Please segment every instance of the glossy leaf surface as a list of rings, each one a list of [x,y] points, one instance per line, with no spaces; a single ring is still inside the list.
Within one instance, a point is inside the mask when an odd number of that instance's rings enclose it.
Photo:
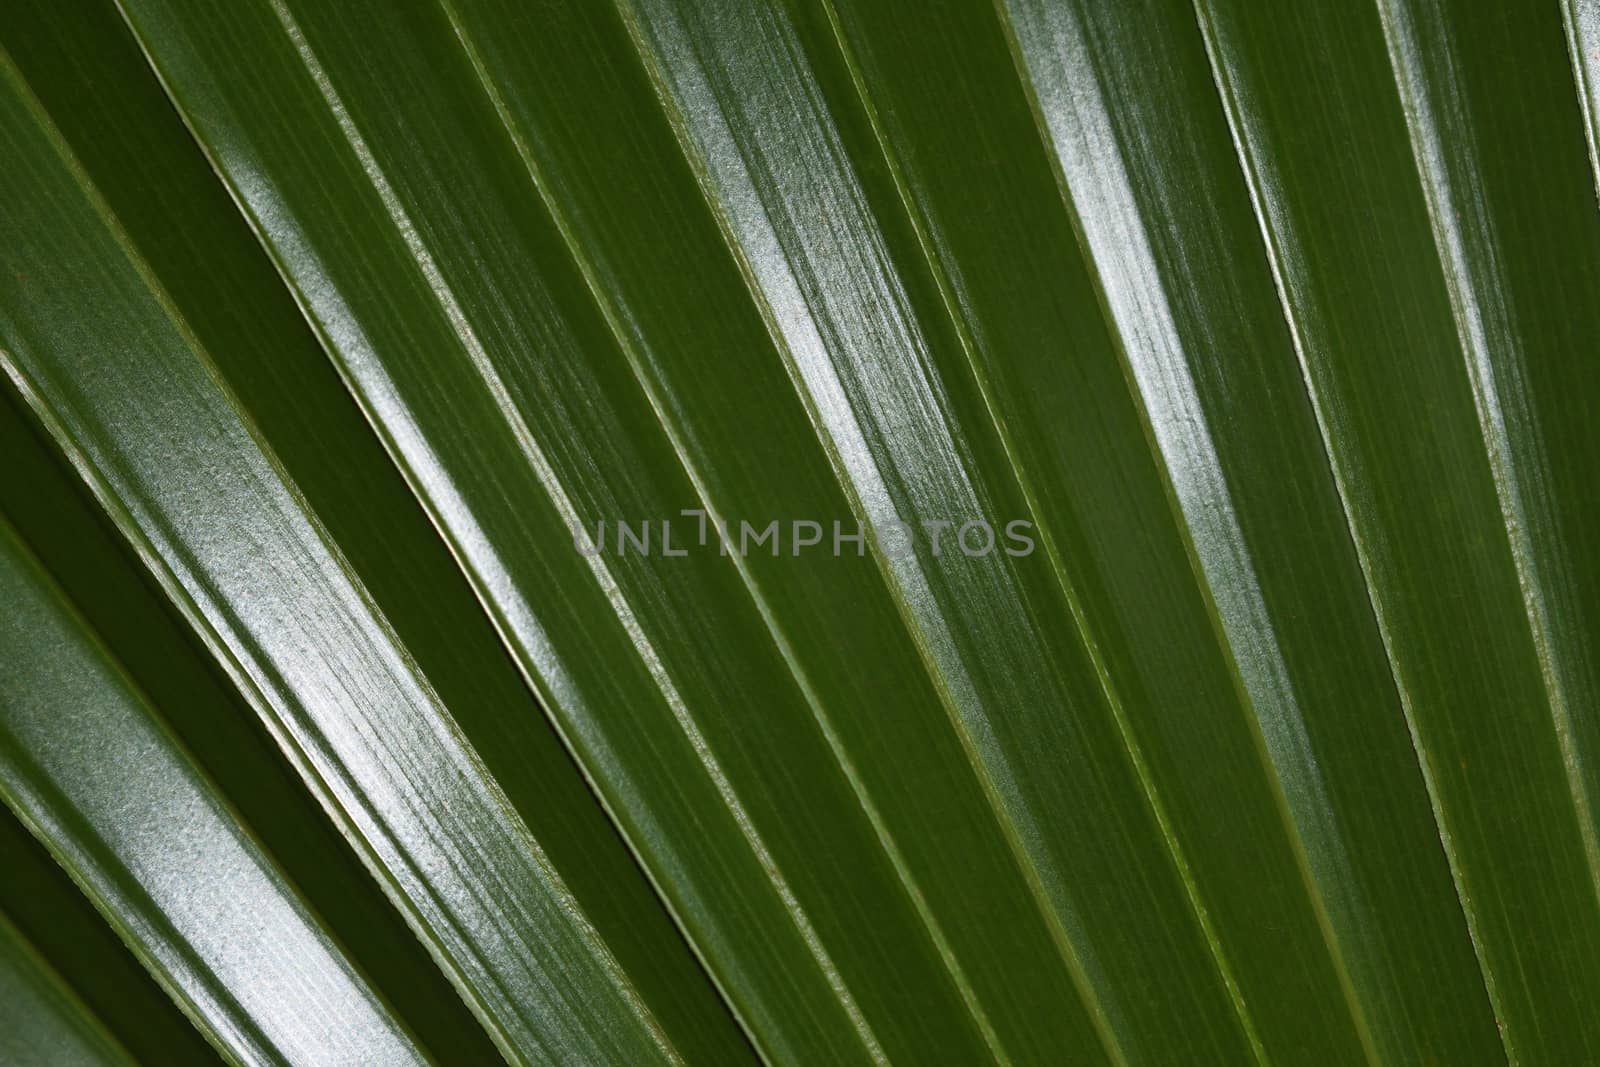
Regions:
[[[552,868],[491,782],[388,627],[210,369],[197,342],[51,129],[13,66],[7,66],[5,130],[12,158],[29,164],[9,169],[7,234],[6,371],[144,556],[156,564],[162,584],[201,631],[315,787],[412,918],[453,968],[495,978],[469,987],[505,1044],[538,1048],[544,1041],[625,1050],[647,1058],[664,1054],[669,1044]],[[114,377],[71,375],[122,330],[144,341],[130,353],[148,361],[100,364],[118,371]],[[77,313],[64,297],[98,289],[102,338],[61,332]],[[109,410],[82,399],[84,386],[114,401]],[[468,856],[483,873],[469,883],[459,873]],[[179,425],[194,433],[186,447],[165,434]],[[592,1009],[587,1015],[569,1008],[575,993]]]
[[[106,721],[126,730],[158,709],[336,947],[302,964],[367,974],[378,1016],[446,1062],[939,1063],[1579,1064],[1596,1058],[1600,903],[1594,764],[1600,708],[1600,430],[1600,219],[1594,4],[1368,0],[1353,5],[1184,0],[426,2],[95,0],[78,13],[30,0],[0,22],[7,59],[0,201],[0,351],[16,406],[0,440],[20,461],[0,489],[30,579],[132,693]],[[86,1049],[128,1024],[74,968],[123,950],[49,937],[51,910],[0,897],[49,970],[12,969]],[[38,627],[18,629],[15,679],[100,677],[43,656]],[[69,758],[73,739],[37,733],[40,758]]]
[[[1489,15],[1472,4],[1386,4],[1358,19],[1317,8],[1293,23],[1221,3],[1204,13],[1209,42],[1350,525],[1509,1056],[1539,1063],[1588,1058],[1595,1036],[1578,1007],[1595,988],[1599,913],[1593,807],[1594,628],[1581,591],[1593,558],[1568,537],[1595,520],[1593,496],[1571,490],[1592,472],[1597,439],[1592,420],[1573,417],[1600,389],[1592,358],[1595,312],[1583,291],[1600,249],[1594,199],[1571,128],[1580,122],[1570,80],[1549,58],[1562,37],[1557,11]],[[1336,166],[1344,181],[1317,199],[1290,193]],[[1330,145],[1358,144],[1335,159]],[[1536,171],[1541,195],[1525,195]]]
[[[494,1063],[500,1058],[436,967],[374,884],[229,683],[214,668],[132,554],[119,548],[116,534],[75,478],[7,397],[0,411],[0,446],[8,457],[11,475],[0,487],[0,510],[196,762],[207,773],[353,959],[406,1018],[426,1046],[449,1050],[461,1062]],[[70,900],[61,900],[61,883],[30,861],[19,855],[3,907],[44,952],[95,952],[96,964],[71,968],[74,976],[110,969],[109,989],[80,991],[121,1039],[147,1060],[156,1048],[175,1062],[184,1058],[184,1035],[163,1024],[160,1009],[131,988],[124,969],[84,939],[87,933]]]
[[[81,1004],[97,1024],[139,1062],[161,1061],[176,1064],[215,1067],[222,1059],[73,882],[44,845],[38,841],[8,808],[0,814],[0,845],[7,860],[7,876],[0,884],[0,905],[10,926]]]
[[[151,76],[135,42],[107,0],[91,22],[54,3],[19,4],[3,29],[20,66],[82,164],[227,381],[233,395],[332,537],[474,748],[607,941],[681,1042],[702,1041],[701,1054],[724,1060],[746,1056],[744,1041],[587,787],[499,643],[447,550],[371,433],[242,219]],[[486,1044],[452,1041],[457,1058],[491,1054]],[[79,584],[116,604],[120,596],[84,575]],[[229,743],[221,737],[209,753],[231,760]],[[418,989],[418,997],[451,1007],[435,990]],[[440,1018],[442,1033],[460,1033],[460,1021]],[[181,228],[169,224],[176,213],[192,221]],[[24,498],[38,495],[24,484],[16,487]]]
[[[371,1055],[385,1062],[427,1062],[398,1021],[351,967],[303,902],[223,803],[11,530],[0,528],[0,587],[10,608],[0,638],[6,661],[17,669],[4,690],[0,747],[0,795],[52,852],[219,1049],[236,1063],[311,1063],[326,1055]],[[73,745],[51,743],[56,729],[75,739]],[[206,871],[203,881],[190,878],[195,868]]]
[[[9,1062],[48,1062],[79,1067],[126,1065],[134,1062],[66,986],[62,980],[9,923],[0,920],[0,1054]]]

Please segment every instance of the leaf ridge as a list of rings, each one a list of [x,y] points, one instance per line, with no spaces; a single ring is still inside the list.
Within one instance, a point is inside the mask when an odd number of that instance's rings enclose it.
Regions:
[[[1532,637],[1588,865],[1591,886],[1600,902],[1600,845],[1583,756],[1574,727],[1568,668],[1551,616],[1540,549],[1531,530],[1540,520],[1531,513],[1550,497],[1538,484],[1547,465],[1536,440],[1522,439],[1520,452],[1533,466],[1533,492],[1526,490],[1514,459],[1520,448],[1513,435],[1532,421],[1527,399],[1514,374],[1503,386],[1495,367],[1491,348],[1501,345],[1514,368],[1525,361],[1506,284],[1496,289],[1492,282],[1502,277],[1501,257],[1472,161],[1479,150],[1465,117],[1447,106],[1442,118],[1431,102],[1420,30],[1406,0],[1377,0],[1395,79],[1404,101],[1407,126],[1447,288],[1510,551],[1518,575],[1525,620]],[[1443,43],[1444,65],[1435,71],[1443,101],[1461,101],[1464,90],[1447,40]],[[1440,14],[1428,0],[1423,0],[1428,34],[1444,37]],[[1458,184],[1449,163],[1457,163],[1463,183]],[[1485,265],[1478,276],[1468,264],[1474,260]]]
[[[1265,1052],[1190,867],[1153,780],[1153,776],[1127,718],[1121,698],[1057,544],[1047,525],[1036,524],[1057,584],[1062,593],[1149,806],[1163,836],[1216,969],[1257,1061],[1266,1063]],[[859,63],[842,30],[834,0],[820,0],[837,46],[849,70],[856,90],[939,292],[943,308],[956,333],[987,410],[1030,512],[1037,517],[1040,511],[1031,477],[1019,456],[1006,422],[999,416],[993,390],[976,353],[976,344],[966,317],[957,310],[959,305],[942,255],[928,235],[927,224],[908,189],[901,162],[882,126],[882,119],[865,82]],[[995,0],[996,11],[1021,76],[1020,58],[1000,0]]]
[[[549,187],[549,181],[496,86],[450,0],[439,0],[476,74],[481,89],[489,100],[581,274],[591,298],[599,309],[641,388],[714,526],[722,530],[727,524],[675,423],[643,369],[636,342],[598,280],[592,263]],[[738,552],[727,555],[760,614],[793,679],[801,691],[838,764],[910,898],[988,1046],[1000,1063],[1010,1062],[949,941],[866,787],[806,672],[801,665],[768,600]]]
[[[124,843],[106,835],[100,822],[120,815],[129,798],[117,794],[114,812],[95,811],[96,797],[83,795],[84,760],[106,752],[70,752],[65,767],[48,765],[53,753],[40,752],[35,714],[68,694],[49,684],[6,708],[21,720],[2,729],[13,749],[0,760],[0,796],[220,1054],[234,1063],[296,1061],[308,1054],[307,1042],[333,1040],[325,1030],[320,1037],[271,1009],[282,1005],[269,994],[252,996],[230,971],[230,954],[204,942],[204,931],[216,925],[239,934],[240,913],[230,912],[218,893],[244,891],[252,873],[271,886],[263,908],[251,907],[249,927],[281,936],[284,954],[261,959],[251,974],[270,986],[290,979],[309,996],[317,985],[331,1015],[356,1028],[344,998],[317,979],[318,970],[340,972],[374,1018],[355,1031],[363,1043],[382,1039],[372,1023],[387,1031],[387,1053],[427,1063],[408,1028],[349,958],[204,770],[196,766],[182,742],[172,737],[157,710],[6,518],[0,515],[0,576],[15,595],[16,616],[53,635],[83,684],[104,686],[106,700],[121,704],[128,734],[101,726],[94,733],[118,755],[141,757],[113,771],[119,791],[142,786],[153,813],[170,804],[185,818],[184,832],[195,841],[196,858],[209,859],[222,877],[205,889],[180,893],[176,908],[145,886],[162,884],[170,853],[137,833]],[[302,965],[307,949],[323,955],[320,968]],[[93,726],[100,712],[90,705],[78,727]],[[148,766],[161,768],[166,786],[144,777]],[[67,824],[76,818],[86,825],[81,833]],[[294,956],[295,929],[303,934]],[[68,769],[80,783],[76,793]]]
[[[615,1],[680,145],[776,348],[783,354],[797,392],[834,467],[837,480],[857,512],[873,520],[894,519],[890,495],[844,387],[825,357],[803,361],[739,235],[716,188],[712,167],[698,147],[655,56],[650,38],[630,0]],[[1098,1036],[1116,1063],[1128,1062],[1076,945],[1062,923],[1014,814],[1020,792],[1010,771],[1004,771],[997,782],[991,759],[1009,765],[986,726],[970,722],[962,709],[978,702],[973,680],[960,670],[960,661],[939,613],[927,621],[911,605],[934,601],[916,562],[899,567],[874,547],[871,554],[884,573],[896,605],[925,665],[1022,873],[1095,1024]],[[822,354],[827,346],[811,327],[801,327],[810,334],[806,342]],[[797,293],[793,298],[798,307],[806,302]],[[830,153],[839,154],[838,145],[829,145]]]
[[[1256,161],[1259,150],[1239,117],[1241,109],[1217,32],[1202,0],[1192,0],[1238,161],[1249,193],[1281,307],[1336,486],[1347,529],[1361,568],[1365,592],[1383,643],[1386,658],[1424,781],[1435,821],[1485,989],[1498,1014],[1504,1001],[1494,970],[1489,966],[1472,894],[1438,784],[1431,751],[1421,738],[1411,690],[1398,666],[1391,623],[1375,592],[1376,578],[1371,559],[1371,550],[1354,519],[1352,490],[1342,465],[1336,460],[1331,442],[1335,431],[1319,391],[1314,388],[1308,354],[1283,263],[1285,255],[1272,216],[1276,195],[1267,189]],[[1506,1057],[1510,1064],[1522,1063],[1507,1027],[1496,1026]]]
[[[1183,349],[1125,172],[1121,147],[1111,129],[1105,105],[1097,99],[1089,104],[1090,117],[1104,121],[1104,128],[1076,127],[1073,133],[1096,146],[1081,158],[1111,162],[1112,175],[1083,173],[1080,180],[1097,190],[1098,212],[1118,217],[1102,232],[1094,228],[1066,172],[1063,151],[1047,152],[1126,372],[1176,522],[1240,700],[1245,708],[1307,893],[1368,1062],[1379,1062],[1372,1032],[1331,919],[1319,867],[1349,870],[1337,830],[1327,823],[1328,802],[1304,728],[1296,696],[1259,587],[1204,412],[1182,356]],[[1057,137],[1044,113],[1007,17],[1007,36],[1042,139],[1051,150]],[[1082,36],[1070,43],[1100,92],[1103,82]],[[1282,779],[1293,768],[1291,776],[1312,794],[1297,807]],[[1242,635],[1261,635],[1244,648],[1238,646]],[[1176,475],[1194,476],[1194,484],[1181,484]],[[1334,880],[1347,885],[1353,880],[1342,875]]]
[[[46,1048],[63,1056],[68,1045],[82,1043],[84,1053],[96,1055],[102,1063],[133,1067],[137,1061],[62,976],[4,914],[0,914],[0,987],[9,991],[0,1001],[15,1008],[25,1006],[28,993],[35,993],[43,1003],[33,1004],[25,1026],[0,1028],[0,1050],[18,1055],[25,1050],[39,1052]],[[51,1023],[59,1023],[62,1031],[49,1038],[47,1046],[28,1041],[22,1031],[40,1029]],[[32,987],[19,995],[15,983],[25,983]]]
[[[241,651],[235,642],[255,643],[228,605],[232,602],[190,554],[181,534],[161,517],[131,503],[126,485],[131,471],[103,471],[104,460],[80,444],[81,420],[57,412],[57,400],[38,387],[12,353],[0,349],[0,364],[173,602],[263,721],[384,889],[456,985],[508,1059],[523,1060],[506,1022],[483,998],[479,987],[485,980],[497,986],[503,1012],[514,999],[501,974],[449,906],[425,880],[407,842],[363,797],[362,772],[352,765],[346,745],[381,746],[382,742],[364,723],[351,724],[358,735],[342,740],[327,734],[324,723],[305,709],[279,713],[282,703],[293,707],[304,700],[294,681],[277,673],[269,650]],[[239,402],[165,290],[32,95],[28,103],[53,146],[159,308],[266,467],[355,603],[399,662],[382,664],[415,687],[411,696],[433,717],[425,735],[445,748],[445,759],[471,768],[458,778],[483,790],[481,802],[498,831],[511,834],[540,875],[536,878],[580,935],[596,965],[616,984],[617,966],[547,858],[491,778],[342,555]],[[425,828],[431,849],[454,849],[449,833]],[[0,52],[7,74],[21,82],[8,56]],[[450,938],[434,926],[442,923],[461,943],[447,947]],[[541,1045],[545,1037],[525,1028],[522,1035]],[[470,967],[454,956],[457,951],[472,956]],[[417,804],[401,803],[399,809],[416,812]],[[434,914],[416,896],[430,897]],[[631,989],[617,984],[625,1003]]]
[[[510,395],[508,389],[395,192],[282,0],[270,0],[272,7],[379,196],[476,370],[539,482],[570,528],[581,527],[581,516]],[[853,1022],[865,1048],[876,1062],[887,1062],[878,1040],[750,817],[616,579],[598,554],[585,559],[637,652],[722,799],[778,894],[818,967]],[[681,1059],[652,1017],[650,1026],[663,1050],[674,1060]],[[649,1019],[649,1008],[633,993],[636,1009]],[[442,4],[453,25],[457,22],[448,4]],[[627,981],[618,968],[618,981]]]

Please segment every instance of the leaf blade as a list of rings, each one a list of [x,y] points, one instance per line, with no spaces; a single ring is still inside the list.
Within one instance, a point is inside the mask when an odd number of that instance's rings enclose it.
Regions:
[[[31,213],[3,217],[18,268],[6,271],[6,372],[226,668],[407,916],[490,1020],[503,1047],[631,1047],[647,1060],[662,1053],[664,1040],[519,820],[477,769],[473,756],[348,569],[257,441],[152,279],[30,105],[8,61],[7,131],[32,153],[10,201],[34,205]],[[79,334],[74,307],[48,295],[101,285],[101,328],[142,338],[143,345],[86,377],[70,369],[106,342],[90,332],[84,350],[63,343]],[[592,1012],[558,1009],[580,988],[593,1004],[613,1004],[602,1030]],[[453,856],[472,856],[482,882],[466,883],[447,866]],[[336,614],[305,614],[295,604],[338,605]],[[59,251],[70,240],[96,252],[68,258]],[[423,807],[400,800],[415,790],[437,799]],[[516,887],[499,901],[489,896],[496,885]],[[368,718],[362,706],[383,707],[387,718]],[[58,231],[42,240],[40,226],[49,223]],[[521,949],[537,937],[541,952]],[[250,605],[236,616],[229,604]]]
[[[136,1062],[115,1041],[62,980],[9,922],[0,916],[0,1005],[0,1054],[15,1062],[50,1062],[72,1067],[93,1065],[127,1065]]]
[[[7,660],[24,675],[7,688],[3,792],[7,803],[49,847],[216,1046],[235,1062],[308,1062],[328,1049],[364,1050],[388,1062],[426,1063],[426,1059],[230,813],[56,590],[9,526],[4,527],[0,576],[13,609],[1,636]],[[52,743],[52,734],[65,725],[81,740],[73,749]],[[186,878],[188,860],[204,865],[209,877],[201,882]]]
[[[1592,865],[1584,841],[1590,816],[1575,803],[1560,714],[1541,671],[1537,618],[1529,615],[1518,575],[1516,519],[1508,526],[1493,426],[1480,420],[1480,398],[1494,379],[1480,373],[1465,294],[1491,307],[1499,297],[1459,272],[1460,235],[1482,242],[1484,201],[1454,200],[1467,219],[1459,232],[1442,211],[1440,180],[1487,182],[1526,159],[1516,141],[1531,131],[1492,115],[1500,90],[1450,80],[1487,77],[1505,44],[1516,47],[1524,73],[1514,83],[1548,101],[1551,126],[1571,122],[1570,100],[1551,76],[1551,49],[1561,41],[1554,11],[1504,20],[1495,37],[1468,5],[1386,6],[1312,43],[1302,34],[1331,28],[1320,11],[1301,28],[1246,19],[1229,4],[1203,7],[1210,44],[1281,280],[1286,313],[1301,335],[1303,360],[1396,678],[1402,693],[1510,1056],[1578,1056],[1592,1038],[1579,1031],[1552,1032],[1539,1015],[1592,980],[1580,962],[1561,955],[1527,959],[1527,946],[1550,939],[1554,923],[1582,942],[1593,936]],[[1315,187],[1322,148],[1286,131],[1307,120],[1323,124],[1338,138],[1359,123],[1361,151],[1345,162],[1346,187],[1325,189],[1321,200],[1283,198],[1285,183]],[[1489,348],[1499,377],[1518,361],[1514,341],[1540,346],[1550,373],[1581,393],[1591,385],[1570,373],[1559,332],[1539,336],[1543,309],[1515,332],[1500,331]],[[1592,228],[1592,205],[1572,197],[1576,144],[1551,138],[1548,219],[1565,212],[1567,227]],[[1442,106],[1479,108],[1474,133],[1495,138],[1492,154],[1463,139],[1444,160],[1430,155],[1430,127]],[[1541,300],[1528,285],[1539,260],[1484,259],[1471,270],[1499,272],[1513,302]],[[1313,101],[1291,94],[1268,104],[1259,87],[1282,84],[1287,63],[1345,94]],[[1523,228],[1530,214],[1501,198],[1493,225]],[[1518,892],[1531,862],[1561,888]],[[1562,428],[1578,456],[1593,446],[1571,423]],[[1342,229],[1354,212],[1363,220],[1364,246]],[[1523,436],[1518,465],[1540,464],[1526,448],[1539,432]],[[1431,37],[1425,53],[1404,39],[1420,27]],[[1375,74],[1358,92],[1348,91],[1360,70]],[[1586,257],[1586,242],[1561,242],[1565,250]]]

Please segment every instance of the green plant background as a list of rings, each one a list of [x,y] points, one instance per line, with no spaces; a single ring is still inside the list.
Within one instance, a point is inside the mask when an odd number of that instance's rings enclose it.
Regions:
[[[0,1062],[190,1063],[1353,1064],[1600,1064],[1600,227],[1595,150],[1600,8],[1593,0],[1306,0],[416,0],[12,0],[0,19]],[[1031,521],[1036,553],[623,554],[575,552],[571,526],[701,513],[722,521]]]

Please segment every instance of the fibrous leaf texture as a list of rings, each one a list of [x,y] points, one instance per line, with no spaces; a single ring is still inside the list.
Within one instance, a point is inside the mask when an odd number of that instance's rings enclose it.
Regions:
[[[1600,200],[1600,8],[1593,1],[1253,0],[406,0],[13,0],[0,17],[0,1051],[11,1063],[1112,1064],[1594,1064],[1600,1055]]]

